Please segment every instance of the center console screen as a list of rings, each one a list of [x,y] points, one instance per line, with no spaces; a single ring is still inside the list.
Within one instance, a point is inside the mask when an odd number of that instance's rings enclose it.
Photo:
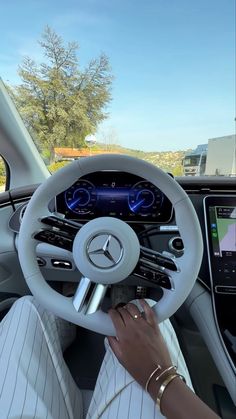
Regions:
[[[213,254],[215,257],[232,258],[236,258],[236,206],[210,206],[209,209],[211,236]]]
[[[231,294],[236,294],[236,196],[207,196],[204,201],[204,207],[205,215],[208,250],[208,255],[211,280],[214,291],[218,293]]]
[[[236,311],[236,195],[234,196],[207,196],[204,201],[205,223],[207,236],[208,252],[213,308],[213,312],[217,328],[222,345],[230,364],[236,372],[236,329],[235,325]]]

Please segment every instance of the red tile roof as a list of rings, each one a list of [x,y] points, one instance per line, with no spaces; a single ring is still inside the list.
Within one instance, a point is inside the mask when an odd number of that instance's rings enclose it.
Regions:
[[[79,149],[75,148],[69,148],[66,147],[62,148],[54,148],[54,150],[56,157],[67,158],[75,158],[84,157],[92,155],[105,154],[113,154],[118,152],[107,151],[95,150],[91,150],[88,148],[83,148]]]

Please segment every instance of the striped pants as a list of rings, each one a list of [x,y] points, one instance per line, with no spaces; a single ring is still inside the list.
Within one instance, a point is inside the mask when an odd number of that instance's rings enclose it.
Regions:
[[[75,336],[75,327],[45,310],[33,297],[23,297],[16,302],[0,324],[0,419],[32,419],[80,419],[84,418],[82,396],[71,375],[63,359],[63,351],[73,340]],[[163,417],[148,394],[140,387],[120,364],[106,343],[107,349],[100,371],[87,415],[87,419],[101,418],[136,419],[162,418]],[[162,333],[171,353],[173,364],[178,365],[178,371],[186,377],[187,383],[191,388],[191,382],[186,365],[179,347],[175,333],[169,321],[165,321],[160,325]]]

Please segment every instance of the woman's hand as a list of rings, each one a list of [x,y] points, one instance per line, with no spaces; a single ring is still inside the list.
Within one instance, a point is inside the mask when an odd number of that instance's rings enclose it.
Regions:
[[[108,337],[109,344],[120,362],[139,384],[144,388],[148,378],[154,369],[160,364],[162,371],[171,366],[171,361],[169,353],[158,326],[154,312],[144,300],[139,301],[144,309],[145,319],[141,314],[138,308],[133,304],[129,303],[125,308],[111,309],[109,313],[116,329],[116,337]],[[188,388],[181,379],[176,378],[167,386],[161,399],[161,408],[162,414],[170,419],[197,419],[201,418],[212,419],[218,419],[220,418]],[[149,393],[155,402],[160,383],[152,379],[148,387]],[[155,377],[161,373],[158,370]]]
[[[160,332],[155,314],[145,300],[139,300],[144,311],[145,317],[142,316],[139,310],[134,304],[130,303],[124,307],[116,309],[111,309],[109,313],[116,330],[116,337],[108,337],[109,344],[119,361],[124,367],[143,388],[148,378],[154,369],[160,364],[161,369],[160,372],[171,365],[171,359],[166,345]]]

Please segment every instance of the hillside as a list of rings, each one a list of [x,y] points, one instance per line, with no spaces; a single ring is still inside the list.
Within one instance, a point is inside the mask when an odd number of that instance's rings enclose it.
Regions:
[[[125,154],[143,159],[161,168],[166,171],[171,172],[174,176],[179,176],[183,175],[182,164],[182,160],[187,151],[167,151],[159,152],[155,151],[151,152],[147,152],[125,148],[118,145],[111,145],[107,146],[103,144],[97,144],[96,146],[92,147],[91,152],[98,150],[110,151]]]

